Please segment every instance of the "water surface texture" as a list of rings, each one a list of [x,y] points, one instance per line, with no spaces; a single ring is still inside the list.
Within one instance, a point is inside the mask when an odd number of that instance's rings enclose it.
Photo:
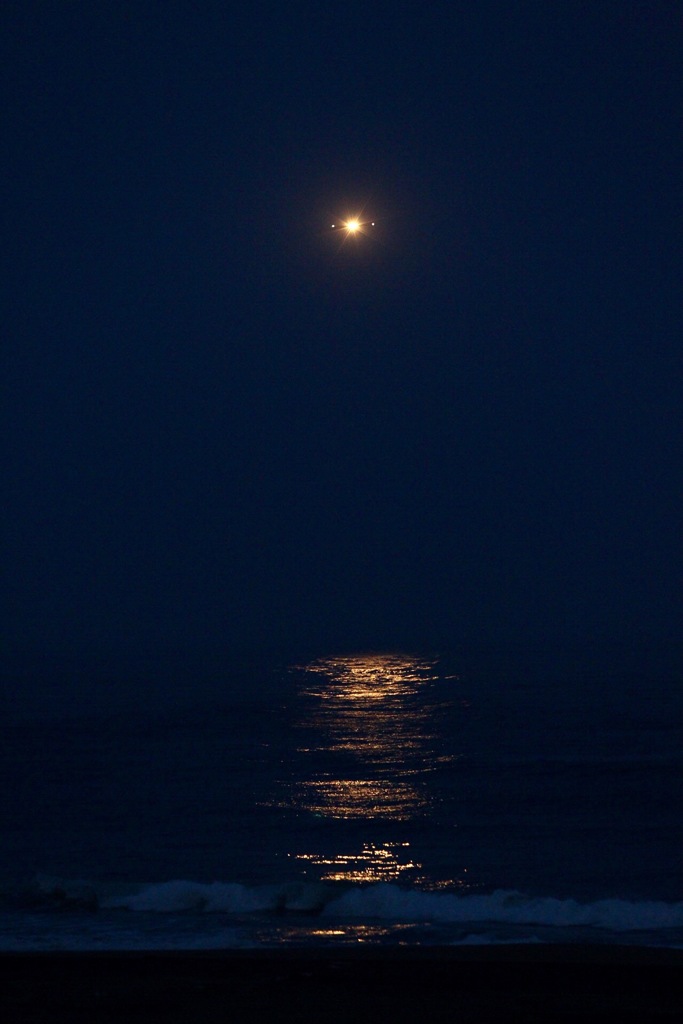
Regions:
[[[534,677],[502,670],[459,671],[458,657],[388,652],[325,657],[257,672],[239,699],[198,698],[173,711],[19,720],[3,727],[3,768],[0,941],[2,948],[202,948],[323,943],[608,942],[680,945],[683,941],[681,786],[683,764],[678,696],[667,682],[646,688],[626,676]]]

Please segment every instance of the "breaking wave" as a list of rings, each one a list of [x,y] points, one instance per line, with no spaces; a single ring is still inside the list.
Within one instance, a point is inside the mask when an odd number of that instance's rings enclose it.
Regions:
[[[643,930],[683,927],[683,902],[672,903],[649,901],[635,902],[617,899],[605,899],[587,903],[551,897],[534,897],[516,891],[499,890],[487,895],[462,895],[405,890],[390,884],[379,884],[368,888],[351,890],[329,904],[326,909],[342,916],[358,916],[407,921],[427,921],[468,924],[473,922],[567,927],[595,927],[618,931]]]
[[[238,916],[260,914],[319,915],[341,921],[369,921],[471,925],[523,925],[564,928],[590,928],[621,932],[683,928],[683,902],[634,901],[612,898],[583,903],[570,898],[540,897],[509,890],[498,890],[488,894],[464,894],[420,891],[388,883],[361,886],[330,883],[290,883],[255,886],[226,882],[170,881],[151,884],[125,885],[63,880],[41,876],[23,889],[3,892],[1,902],[6,908],[32,910],[119,911],[156,913],[218,913]]]

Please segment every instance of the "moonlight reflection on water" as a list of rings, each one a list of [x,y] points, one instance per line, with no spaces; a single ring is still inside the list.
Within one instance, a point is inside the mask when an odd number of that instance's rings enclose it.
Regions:
[[[305,770],[291,788],[290,806],[319,820],[356,825],[352,852],[294,852],[292,857],[315,866],[324,880],[389,881],[408,876],[414,882],[421,867],[414,859],[406,833],[406,826],[429,817],[432,801],[427,778],[439,766],[455,760],[455,756],[439,752],[433,685],[437,679],[436,661],[399,654],[372,654],[319,659],[297,669],[303,673],[299,696],[303,710],[295,725],[302,738],[296,750],[304,758]]]

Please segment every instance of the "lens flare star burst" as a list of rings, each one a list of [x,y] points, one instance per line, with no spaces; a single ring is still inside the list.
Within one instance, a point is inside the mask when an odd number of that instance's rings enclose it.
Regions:
[[[363,235],[368,236],[372,233],[375,226],[375,221],[361,219],[363,215],[359,214],[332,223],[331,227],[335,233],[340,232],[342,235],[342,243],[352,237],[358,238]]]

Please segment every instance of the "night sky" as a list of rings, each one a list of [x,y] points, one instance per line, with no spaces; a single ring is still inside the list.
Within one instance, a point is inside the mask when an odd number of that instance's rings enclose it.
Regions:
[[[675,637],[681,620],[682,386],[681,258],[683,18],[674,2],[369,3],[43,2],[5,0],[0,18],[3,131],[3,318],[4,642],[11,649],[66,652],[221,645],[231,651],[504,643],[664,641]],[[377,222],[370,235],[345,239],[329,225],[357,213]]]

